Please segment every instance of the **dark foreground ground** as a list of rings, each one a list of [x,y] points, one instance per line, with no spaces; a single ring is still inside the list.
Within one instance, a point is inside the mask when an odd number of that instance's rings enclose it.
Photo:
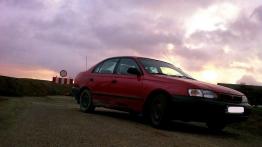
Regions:
[[[251,133],[234,128],[226,128],[224,132],[220,133],[211,133],[204,125],[198,124],[175,122],[171,123],[169,128],[165,130],[161,130],[155,129],[148,125],[140,117],[132,118],[126,113],[98,108],[94,114],[86,114],[80,112],[72,97],[56,96],[58,97],[32,97],[14,98],[0,97],[0,147],[6,147],[19,146],[28,147],[32,146],[36,147],[47,146],[77,146],[144,146],[206,146],[210,147],[215,146],[228,146],[232,147],[247,146],[262,146],[262,137]]]

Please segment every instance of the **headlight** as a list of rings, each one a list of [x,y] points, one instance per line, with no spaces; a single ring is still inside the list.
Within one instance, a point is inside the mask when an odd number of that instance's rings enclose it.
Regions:
[[[213,92],[208,90],[196,89],[189,89],[188,92],[190,96],[201,97],[213,99],[213,98],[217,98],[217,95]]]
[[[203,94],[201,90],[199,89],[189,89],[188,92],[190,96],[203,97]]]
[[[248,100],[246,96],[244,96],[246,95],[242,96],[242,103],[248,103]]]

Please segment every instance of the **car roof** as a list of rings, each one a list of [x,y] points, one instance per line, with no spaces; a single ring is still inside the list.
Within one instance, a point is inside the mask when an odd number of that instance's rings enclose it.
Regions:
[[[141,58],[137,56],[114,56],[112,57],[106,58],[106,59],[119,58]]]
[[[117,58],[131,58],[140,59],[138,58],[142,59],[146,59],[158,61],[163,62],[170,64],[171,63],[169,63],[165,61],[160,60],[151,58],[139,56],[113,56],[115,57],[106,58],[105,60]]]
[[[148,59],[160,61],[162,60],[159,60],[151,58],[139,56],[114,56],[112,57],[106,58],[107,61],[107,59],[118,58],[137,58],[135,59],[139,58]]]

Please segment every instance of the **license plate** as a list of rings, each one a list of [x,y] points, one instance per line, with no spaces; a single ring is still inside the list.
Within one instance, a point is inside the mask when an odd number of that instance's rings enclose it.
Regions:
[[[244,107],[239,107],[229,106],[228,109],[228,113],[244,113]]]

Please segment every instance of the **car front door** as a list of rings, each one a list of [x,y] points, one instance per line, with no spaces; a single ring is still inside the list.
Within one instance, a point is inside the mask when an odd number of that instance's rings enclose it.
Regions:
[[[113,84],[112,82],[112,92],[115,98],[114,99],[114,105],[125,108],[130,108],[134,110],[139,110],[143,104],[142,91],[143,91],[142,86],[143,86],[142,77],[143,76],[139,75],[130,74],[127,72],[128,68],[133,67],[131,68],[136,68],[140,71],[139,67],[135,60],[131,58],[121,58],[117,67],[115,74],[115,79]]]

